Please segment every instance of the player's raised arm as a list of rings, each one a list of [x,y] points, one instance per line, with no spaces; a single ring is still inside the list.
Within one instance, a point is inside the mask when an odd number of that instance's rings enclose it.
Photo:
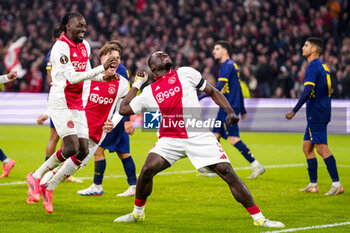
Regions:
[[[130,89],[129,91],[122,101],[120,106],[119,113],[120,115],[127,116],[135,114],[133,110],[130,105],[131,100],[134,99],[137,94],[138,90],[141,88],[142,84],[146,82],[148,78],[148,74],[145,72],[137,72],[133,85]]]
[[[77,72],[76,73],[74,69],[68,69],[63,73],[65,77],[71,84],[75,84],[85,80],[104,81],[111,81],[116,79],[117,77],[116,73],[114,73],[106,72],[103,76],[101,73],[107,70],[109,67],[116,66],[115,63],[117,62],[117,58],[110,56],[104,64],[93,69],[83,72]]]
[[[17,78],[17,71],[11,71],[9,74],[5,75],[1,75],[0,78],[0,83],[5,83],[13,81]]]
[[[213,99],[215,103],[221,107],[227,114],[226,122],[230,125],[233,125],[239,122],[239,118],[234,112],[232,108],[223,94],[206,81],[206,85],[204,89],[204,92]]]

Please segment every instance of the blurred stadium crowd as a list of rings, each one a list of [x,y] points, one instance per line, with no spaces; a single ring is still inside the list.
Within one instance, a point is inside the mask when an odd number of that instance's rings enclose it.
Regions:
[[[321,59],[327,63],[332,73],[333,98],[350,98],[350,0],[322,0],[316,1],[294,0],[238,0],[234,1],[222,0],[118,0],[61,0],[57,1],[43,0],[7,0],[0,2],[0,54],[3,61],[9,46],[22,37],[26,39],[18,54],[18,59],[24,71],[24,77],[6,86],[4,91],[35,92],[46,92],[50,89],[46,78],[45,57],[53,44],[52,32],[67,11],[78,11],[84,15],[88,25],[86,38],[92,47],[92,54],[90,58],[93,67],[99,65],[98,50],[106,41],[114,39],[120,40],[124,46],[122,61],[129,71],[131,76],[138,70],[146,70],[148,55],[157,50],[165,50],[175,61],[175,66],[190,66],[202,72],[203,76],[215,84],[218,72],[218,67],[211,54],[214,42],[220,39],[229,40],[233,45],[232,58],[240,67],[241,80],[246,83],[252,97],[284,97],[289,98],[298,97],[302,91],[306,62],[301,55],[301,49],[307,37],[316,36],[323,38],[325,44]],[[2,61],[0,67],[1,74],[8,73]],[[6,59],[16,59],[8,55]]]

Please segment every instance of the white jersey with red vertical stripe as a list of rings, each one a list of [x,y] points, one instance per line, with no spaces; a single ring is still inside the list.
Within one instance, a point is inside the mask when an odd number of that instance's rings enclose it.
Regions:
[[[52,72],[52,85],[50,91],[48,103],[48,107],[54,109],[70,109],[83,110],[82,91],[83,85],[83,81],[88,79],[92,80],[101,81],[103,80],[102,75],[98,75],[104,71],[103,65],[93,69],[92,69],[89,61],[90,49],[88,42],[84,40],[82,43],[75,43],[68,38],[64,33],[63,35],[54,45],[51,52]]]
[[[126,95],[129,89],[129,84],[126,78],[119,76],[119,79],[109,82],[84,81],[84,96],[83,95],[85,110],[89,131],[89,138],[97,144],[100,142],[104,135],[103,128],[104,123],[107,119],[111,119],[115,127],[123,117],[119,113],[119,107],[121,99]],[[85,90],[89,90],[88,95]]]
[[[200,73],[191,67],[180,67],[177,71],[171,70],[166,75],[159,77],[155,77],[156,81],[150,85],[144,88],[142,93],[131,101],[130,105],[135,114],[137,114],[143,111],[159,109],[162,115],[162,123],[159,132],[159,138],[163,137],[182,138],[189,138],[204,132],[195,132],[187,127],[181,127],[178,123],[187,117],[196,118],[200,118],[201,110],[200,112],[201,107],[198,100],[197,94],[197,90],[203,91],[206,85],[206,81],[202,77]],[[177,123],[171,124],[176,121]]]

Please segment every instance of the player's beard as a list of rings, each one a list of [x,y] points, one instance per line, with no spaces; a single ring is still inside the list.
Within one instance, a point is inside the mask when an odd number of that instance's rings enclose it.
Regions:
[[[170,62],[169,62],[165,64],[164,67],[165,69],[170,70],[172,68],[173,64]]]
[[[76,40],[77,43],[82,43],[83,42],[83,38],[77,37]]]
[[[81,43],[82,43],[85,35],[85,33],[79,32],[78,34],[77,32],[76,38],[76,42]],[[80,35],[81,34],[83,35]]]

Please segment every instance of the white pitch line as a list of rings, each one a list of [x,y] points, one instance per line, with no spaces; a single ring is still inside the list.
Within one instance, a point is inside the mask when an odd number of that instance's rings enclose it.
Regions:
[[[300,164],[289,164],[269,165],[264,165],[265,168],[286,168],[299,167],[303,167],[307,165],[303,163],[298,163]],[[194,173],[199,172],[196,170],[185,170],[181,171],[167,172],[162,172],[156,175],[166,175],[177,174]],[[26,183],[26,181],[17,181],[13,182],[5,183],[0,183],[0,186],[17,185],[27,184]],[[104,176],[104,178],[124,178],[127,176],[123,175],[114,175],[110,176]],[[235,171],[242,170],[250,170],[251,168],[251,166],[246,166],[248,167],[238,167],[234,168]],[[92,178],[92,177],[76,177],[83,180],[93,179]],[[347,168],[350,167],[350,165],[336,165],[339,167],[343,167]],[[319,165],[319,167],[326,166],[324,165]],[[137,176],[139,175],[138,173]]]
[[[340,223],[329,224],[321,225],[311,226],[309,227],[293,228],[281,230],[274,231],[270,231],[260,232],[263,233],[276,233],[289,232],[293,232],[305,230],[314,229],[325,228],[341,226],[346,225],[350,225],[350,222],[342,222]]]

